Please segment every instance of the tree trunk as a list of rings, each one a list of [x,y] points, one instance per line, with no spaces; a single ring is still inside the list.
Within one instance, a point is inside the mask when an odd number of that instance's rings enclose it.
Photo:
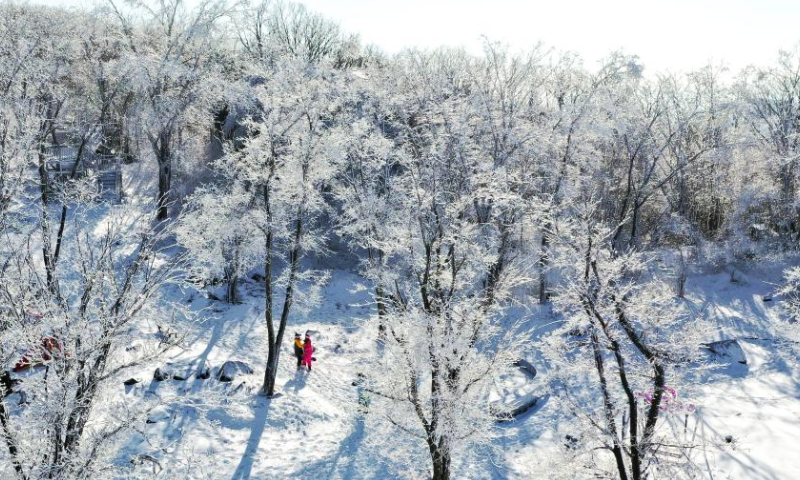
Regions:
[[[56,244],[52,259],[53,268],[55,269],[59,259],[63,240],[66,223],[66,219],[68,210],[68,203],[63,200],[58,231],[56,235]],[[84,151],[88,139],[88,135],[82,137],[76,154],[76,158],[70,173],[70,181],[75,179],[80,165],[83,161]]]
[[[78,379],[78,387],[74,395],[73,403],[75,406],[70,410],[65,428],[60,424],[54,425],[56,433],[53,443],[54,449],[53,458],[51,462],[50,478],[61,478],[69,467],[68,463],[74,456],[80,445],[86,425],[93,407],[101,377],[105,371],[107,362],[111,349],[110,331],[106,330],[103,334],[106,338],[89,368],[87,366],[88,374],[80,373]],[[63,428],[66,433],[62,441],[61,429]]]
[[[446,439],[442,438],[438,443],[429,440],[429,445],[433,466],[433,473],[432,480],[449,480],[451,473],[451,455],[449,451]]]
[[[267,284],[267,295],[266,316],[268,331],[268,358],[262,391],[265,396],[272,397],[275,392],[275,383],[278,370],[280,351],[294,296],[294,286],[299,265],[301,252],[300,244],[303,232],[303,205],[298,210],[295,222],[295,228],[292,248],[289,258],[289,274],[285,288],[284,299],[279,325],[276,333],[272,317],[272,292],[271,288],[272,250],[272,232],[267,233],[267,255],[265,265],[265,277]],[[271,218],[269,186],[264,187],[264,198],[267,217]]]
[[[618,320],[624,331],[631,342],[652,367],[653,371],[653,399],[647,412],[645,426],[641,439],[642,449],[646,449],[651,438],[655,430],[656,424],[659,417],[661,404],[666,384],[666,371],[660,360],[655,353],[643,340],[630,323],[620,303],[614,298],[616,305],[616,312]]]
[[[637,248],[638,238],[638,229],[639,215],[640,209],[642,205],[638,199],[634,199],[632,211],[630,237],[628,242],[628,246],[629,250],[633,251]]]
[[[612,442],[612,453],[614,457],[620,480],[628,480],[628,475],[627,468],[625,464],[623,450],[620,444],[620,440],[614,414],[614,406],[609,392],[607,378],[605,372],[604,362],[599,340],[596,332],[593,326],[591,336],[591,344],[593,351],[595,366],[599,379],[603,401],[606,424],[608,430],[608,434],[611,438]]]
[[[227,253],[223,252],[223,256],[225,257],[224,276],[227,284],[226,293],[226,302],[233,304],[238,302],[237,287],[238,285],[239,275],[240,255],[239,257],[241,241],[237,238],[231,250]]]
[[[20,480],[25,480],[24,472],[21,464],[18,458],[18,448],[10,428],[8,420],[8,413],[5,407],[5,396],[11,392],[11,378],[7,371],[0,374],[0,427],[2,427],[2,435],[5,441],[14,470]]]
[[[545,230],[542,234],[540,246],[539,273],[539,303],[543,304],[547,303],[549,299],[547,289],[547,278],[546,271],[549,264],[549,238]],[[546,227],[551,228],[549,224]]]
[[[278,353],[279,345],[277,346],[270,344],[268,351],[268,358],[263,387],[262,386],[262,391],[265,396],[270,397],[275,394],[275,387],[279,357]]]
[[[42,242],[42,253],[46,276],[46,283],[48,288],[53,295],[58,296],[58,291],[55,274],[55,266],[51,252],[52,244],[52,235],[50,227],[49,208],[50,201],[49,194],[50,187],[46,156],[43,145],[39,147],[38,158],[38,165],[40,196],[42,212],[41,224]]]
[[[159,188],[157,202],[157,220],[162,221],[167,220],[169,214],[170,192],[171,188],[172,164],[171,143],[172,131],[168,129],[160,131],[157,137],[150,137],[152,147],[155,153],[159,169],[158,178]]]
[[[157,203],[157,220],[162,221],[167,220],[169,215],[168,206],[169,208],[169,199],[171,187],[171,159],[169,158],[159,160],[159,189]]]
[[[237,291],[238,279],[237,275],[233,274],[226,274],[227,278],[226,302],[233,304],[238,302]]]
[[[384,318],[388,313],[383,285],[379,284],[376,287],[376,298],[379,321],[378,329],[380,338],[383,339],[385,335],[386,328],[384,322]]]
[[[375,288],[376,299],[379,321],[378,330],[379,338],[384,339],[386,331],[386,327],[384,323],[384,318],[388,313],[388,307],[387,302],[389,299],[386,294],[385,289],[382,283],[378,282]],[[372,248],[368,248],[367,251],[369,260],[371,265],[374,264],[374,256]],[[383,263],[383,252],[379,250],[378,253],[378,258],[381,263]]]
[[[276,377],[278,370],[280,351],[282,341],[288,321],[290,310],[293,302],[294,286],[296,279],[296,273],[299,263],[299,241],[295,246],[291,254],[290,271],[286,287],[283,306],[277,333],[274,332],[274,327],[272,327],[273,332],[268,347],[268,360],[265,375],[264,385],[262,389],[263,393],[269,397],[274,395]],[[296,239],[298,242],[302,227],[302,223],[299,219],[297,222]]]
[[[275,353],[275,330],[273,322],[273,288],[272,281],[273,239],[271,230],[266,233],[265,249],[266,247],[265,262],[265,320],[268,332],[268,356],[262,389],[262,393],[267,396],[272,396],[274,393],[278,359]],[[266,204],[267,216],[271,219],[269,204],[269,194],[268,187],[265,187],[265,191],[264,195]]]

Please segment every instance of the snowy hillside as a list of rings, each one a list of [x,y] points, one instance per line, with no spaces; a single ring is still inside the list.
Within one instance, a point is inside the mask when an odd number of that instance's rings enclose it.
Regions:
[[[482,36],[479,52],[453,47],[387,53],[339,24],[291,0],[101,0],[77,7],[0,0],[0,480],[384,480],[797,480],[800,466],[800,193],[800,46],[733,73],[717,62],[688,71],[654,72],[633,51],[612,49],[600,62],[532,40],[524,51]],[[427,10],[444,30],[467,6],[453,0],[448,8]],[[726,23],[714,12],[669,7],[701,25]],[[572,36],[574,15],[547,20]],[[513,18],[522,9],[487,4],[480,7]],[[600,22],[608,35],[634,30]],[[660,33],[652,37],[668,45],[675,35]],[[411,34],[423,24],[400,25]]]
[[[129,437],[117,459],[123,465],[138,455],[150,455],[165,468],[176,473],[190,465],[198,478],[277,479],[301,476],[330,479],[425,478],[424,459],[392,431],[359,408],[357,388],[351,384],[364,369],[368,357],[379,349],[376,332],[363,325],[365,320],[376,313],[367,295],[350,293],[361,280],[349,271],[335,271],[324,293],[323,306],[291,325],[290,331],[315,331],[318,358],[311,372],[295,368],[290,343],[284,344],[278,396],[270,400],[256,395],[263,371],[265,329],[258,285],[251,281],[244,284],[244,304],[232,306],[203,297],[202,292],[177,293],[192,298],[192,308],[207,313],[203,320],[184,325],[188,334],[163,359],[130,373],[142,383],[127,388],[119,381],[113,395],[133,404],[149,397],[164,399],[141,427],[141,434]],[[726,273],[693,276],[689,279],[687,301],[698,312],[709,311],[718,326],[717,336],[708,340],[738,339],[747,364],[724,365],[710,372],[694,389],[680,392],[681,401],[693,404],[684,433],[698,446],[694,455],[712,471],[705,478],[792,480],[800,465],[793,448],[800,426],[800,368],[774,340],[770,325],[778,321],[777,300],[766,302],[781,274],[780,267],[749,270],[746,284],[731,284]],[[521,402],[531,395],[544,397],[537,406],[519,418],[502,424],[502,434],[492,449],[481,452],[454,471],[454,478],[487,479],[523,479],[542,474],[548,450],[563,450],[572,430],[570,424],[556,418],[557,403],[547,390],[547,365],[539,363],[535,348],[529,355],[536,364],[537,378],[521,374],[498,386],[498,397],[509,402]],[[216,381],[215,369],[227,361],[243,361],[253,368],[254,374],[238,374],[230,384]],[[153,380],[153,372],[158,369],[189,372],[187,380]],[[683,413],[673,413],[669,421],[681,429],[686,418]],[[552,320],[544,316],[530,319],[533,331]],[[209,367],[212,377],[199,380],[196,374]]]

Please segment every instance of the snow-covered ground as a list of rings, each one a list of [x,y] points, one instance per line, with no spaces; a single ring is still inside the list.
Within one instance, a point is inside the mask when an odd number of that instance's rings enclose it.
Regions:
[[[738,284],[730,283],[728,274],[695,277],[689,281],[690,301],[716,319],[719,339],[738,338],[747,362],[746,366],[729,368],[725,374],[712,376],[702,386],[696,399],[699,406],[698,435],[708,443],[716,443],[723,446],[716,455],[709,455],[704,460],[720,471],[713,478],[784,480],[798,478],[800,463],[796,445],[800,435],[800,363],[787,347],[773,341],[778,326],[786,321],[779,316],[779,298],[767,301],[781,279],[781,266],[772,265],[752,269]]]
[[[306,315],[294,315],[287,330],[278,378],[280,395],[269,400],[257,395],[266,357],[263,292],[254,281],[243,284],[244,303],[232,306],[208,299],[200,292],[182,293],[204,320],[186,323],[187,335],[166,360],[142,367],[135,376],[145,381],[132,387],[119,386],[119,392],[135,402],[151,396],[165,399],[166,404],[154,410],[141,435],[132,435],[119,458],[124,463],[136,454],[149,454],[178,469],[191,467],[195,476],[230,480],[296,478],[333,479],[416,478],[424,468],[424,449],[419,457],[410,456],[401,435],[397,434],[397,451],[386,451],[386,429],[358,409],[356,389],[351,385],[366,359],[377,347],[375,335],[362,324],[374,311],[365,293],[352,293],[360,278],[348,271],[336,270],[326,288],[322,306]],[[687,304],[715,319],[719,327],[713,340],[738,338],[748,363],[706,373],[699,388],[679,393],[698,408],[687,420],[685,433],[697,446],[694,459],[710,471],[708,478],[794,480],[800,470],[800,456],[796,456],[796,442],[800,435],[800,369],[795,359],[786,356],[773,341],[774,325],[780,320],[776,307],[778,300],[763,302],[762,297],[773,291],[781,270],[778,266],[748,271],[747,280],[732,284],[727,273],[699,275],[689,278]],[[556,423],[555,402],[547,402],[545,387],[546,366],[538,364],[539,374],[532,381],[523,374],[498,387],[495,398],[513,402],[540,395],[546,398],[520,419],[503,425],[497,448],[474,461],[458,463],[454,478],[524,479],[540,470],[544,451],[562,448],[569,425]],[[247,362],[255,371],[226,384],[213,379],[151,381],[154,368],[172,362],[200,372],[204,366],[216,367],[229,359]],[[311,373],[296,368],[290,344],[294,332],[314,331],[317,361]],[[683,429],[684,413],[675,414],[670,421]],[[549,319],[533,318],[534,325]]]
[[[188,305],[196,317],[179,324],[179,342],[164,358],[124,372],[108,393],[108,401],[155,407],[134,429],[117,453],[118,465],[128,465],[132,459],[146,454],[174,473],[170,478],[222,479],[227,480],[305,478],[336,480],[424,478],[428,463],[424,446],[412,444],[404,435],[390,429],[359,409],[354,379],[378,348],[376,333],[366,322],[376,312],[367,292],[354,288],[363,281],[347,268],[347,262],[333,258],[316,267],[333,269],[319,307],[307,313],[294,311],[284,338],[276,398],[268,399],[258,395],[266,357],[263,287],[251,279],[241,284],[242,303],[234,306],[209,298],[207,289],[173,289],[165,294]],[[698,445],[693,458],[708,470],[708,479],[796,480],[800,467],[796,444],[800,436],[800,364],[785,347],[775,343],[776,327],[784,322],[779,312],[780,297],[765,301],[775,291],[785,265],[771,264],[737,274],[738,283],[731,283],[729,272],[693,275],[688,279],[686,304],[692,312],[712,318],[718,327],[707,341],[737,339],[748,363],[703,373],[699,387],[680,393],[682,400],[698,406],[686,424],[685,435]],[[538,405],[518,419],[503,424],[494,449],[456,456],[454,479],[540,479],[548,452],[563,450],[571,426],[556,414],[557,402],[548,401],[547,367],[535,350],[529,356],[537,371],[535,378],[521,371],[497,385],[491,400],[520,404],[539,396]],[[312,372],[297,369],[291,347],[293,333],[313,331],[317,359]],[[227,361],[243,361],[254,370],[252,374],[240,374],[230,383],[217,381],[214,370]],[[528,312],[532,335],[548,331],[554,320],[545,308]],[[127,204],[150,204],[140,192],[149,186],[129,184]],[[160,321],[151,318],[138,327],[144,336],[155,336]],[[152,377],[157,367],[188,379],[157,381]],[[672,414],[671,423],[683,429],[684,414]],[[136,378],[141,382],[127,387],[122,380]],[[212,370],[210,378],[197,378],[207,368]],[[132,171],[126,178],[142,178]]]
[[[179,341],[166,357],[125,372],[109,393],[110,401],[156,406],[120,447],[117,461],[124,466],[141,454],[153,457],[176,478],[240,480],[299,478],[335,480],[425,478],[428,462],[424,447],[387,428],[359,409],[354,379],[379,347],[374,328],[365,323],[376,312],[368,293],[355,287],[363,281],[334,257],[316,267],[333,269],[319,307],[307,313],[297,309],[292,315],[285,335],[278,379],[278,396],[270,400],[258,395],[266,359],[266,326],[264,320],[264,288],[252,279],[241,283],[242,304],[232,305],[207,297],[208,289],[173,289],[165,294],[188,305],[195,317],[180,324]],[[687,433],[698,446],[694,459],[709,470],[708,479],[796,480],[800,471],[800,456],[796,455],[800,429],[800,363],[772,340],[780,323],[779,298],[764,302],[777,288],[785,265],[772,264],[747,270],[732,284],[728,272],[694,275],[688,279],[686,304],[693,313],[714,319],[718,328],[707,341],[738,339],[748,363],[704,373],[698,388],[680,393],[682,400],[698,406],[687,423]],[[455,460],[455,479],[540,479],[547,452],[562,449],[571,426],[557,415],[547,389],[547,367],[535,350],[529,356],[537,371],[535,378],[521,371],[496,387],[492,400],[518,404],[540,396],[538,404],[519,419],[504,423],[494,449],[471,453],[468,461]],[[317,358],[312,373],[297,369],[290,342],[294,333],[313,331]],[[217,381],[214,370],[227,361],[243,361],[252,368],[253,374],[240,374],[230,383]],[[532,336],[549,330],[554,320],[546,308],[526,312]],[[128,184],[128,203],[144,202],[152,185]],[[157,367],[189,378],[157,381],[152,377]],[[156,318],[138,326],[143,335],[155,335],[159,322]],[[674,414],[671,422],[683,428],[684,414]],[[136,378],[140,383],[126,387],[121,380]],[[212,369],[210,378],[197,378],[207,368]],[[129,171],[126,179],[143,178]]]
[[[120,385],[120,394],[131,396],[132,403],[149,396],[172,399],[173,403],[157,408],[146,428],[146,436],[133,435],[124,455],[147,454],[170,461],[180,460],[190,464],[202,464],[208,478],[286,478],[301,471],[320,473],[310,478],[357,478],[355,471],[365,472],[365,467],[355,469],[359,442],[365,433],[357,411],[357,396],[352,385],[359,362],[376,344],[358,325],[368,314],[368,307],[356,305],[358,299],[346,293],[358,278],[342,273],[331,280],[323,306],[300,320],[294,319],[287,330],[280,365],[278,396],[270,400],[257,395],[262,379],[266,355],[266,329],[263,312],[263,291],[253,282],[244,283],[245,302],[232,306],[194,295],[193,306],[204,314],[185,326],[188,332],[168,359],[143,367],[134,377],[145,380],[132,388]],[[292,333],[311,331],[316,342],[315,363],[312,372],[297,369],[291,348]],[[170,380],[159,382],[152,379],[154,368],[170,363],[174,366],[190,365],[189,371],[199,372],[211,366],[212,376],[206,379]],[[246,362],[255,371],[251,374],[239,374],[230,384],[217,381],[215,368],[229,360]],[[149,448],[151,443],[161,445],[165,438],[171,441],[165,452]],[[323,473],[332,475],[341,470],[340,476],[323,477]]]

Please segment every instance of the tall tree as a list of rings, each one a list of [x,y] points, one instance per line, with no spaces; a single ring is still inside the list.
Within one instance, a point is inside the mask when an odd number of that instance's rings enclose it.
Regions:
[[[109,5],[127,39],[126,61],[137,68],[132,77],[137,94],[137,113],[144,134],[151,148],[158,167],[157,211],[159,220],[168,219],[171,200],[172,181],[175,171],[175,160],[189,140],[198,136],[205,142],[207,130],[213,125],[213,108],[219,98],[222,79],[217,76],[215,29],[230,8],[221,0],[204,0],[189,9],[183,0],[154,1],[152,5],[145,2],[126,2],[127,9],[109,0]]]
[[[408,151],[398,160],[392,182],[396,202],[391,203],[392,217],[385,222],[393,227],[394,246],[389,260],[377,265],[395,278],[387,315],[380,320],[386,325],[385,353],[375,361],[370,382],[377,401],[386,402],[379,414],[387,423],[421,442],[430,459],[430,470],[435,480],[447,480],[453,475],[453,460],[462,449],[488,441],[495,432],[493,425],[499,413],[487,401],[493,381],[511,369],[516,352],[496,346],[509,341],[515,329],[502,327],[502,309],[510,300],[511,291],[527,281],[515,254],[513,239],[519,235],[526,208],[524,192],[516,188],[527,179],[524,170],[516,170],[507,158],[499,161],[479,153],[470,132],[472,117],[467,70],[469,58],[458,52],[440,51],[430,55],[414,53],[407,56],[396,73],[402,75],[394,116],[399,141]]]

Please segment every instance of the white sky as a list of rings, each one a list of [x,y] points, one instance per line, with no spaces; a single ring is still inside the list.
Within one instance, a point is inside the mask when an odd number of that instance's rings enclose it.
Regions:
[[[576,51],[583,56],[588,66],[617,49],[639,55],[648,70],[685,70],[704,65],[710,60],[716,63],[723,61],[735,70],[749,64],[773,63],[779,48],[792,48],[800,39],[800,0],[470,0],[304,0],[307,6],[336,20],[347,30],[360,33],[366,43],[372,42],[391,52],[410,46],[429,48],[441,45],[463,45],[472,51],[480,51],[480,35],[509,44],[513,49],[526,49],[540,40],[555,49]]]
[[[678,71],[699,67],[709,62],[724,63],[736,71],[747,64],[773,64],[779,49],[791,49],[800,39],[800,0],[482,0],[300,0],[310,8],[340,23],[346,31],[359,33],[364,43],[373,43],[392,54],[405,47],[434,48],[439,45],[462,46],[473,52],[480,52],[481,35],[509,44],[515,50],[527,49],[539,40],[558,50],[571,50],[580,53],[589,68],[612,51],[620,49],[640,56],[648,73],[665,70]],[[77,5],[89,0],[38,0],[39,3]]]

